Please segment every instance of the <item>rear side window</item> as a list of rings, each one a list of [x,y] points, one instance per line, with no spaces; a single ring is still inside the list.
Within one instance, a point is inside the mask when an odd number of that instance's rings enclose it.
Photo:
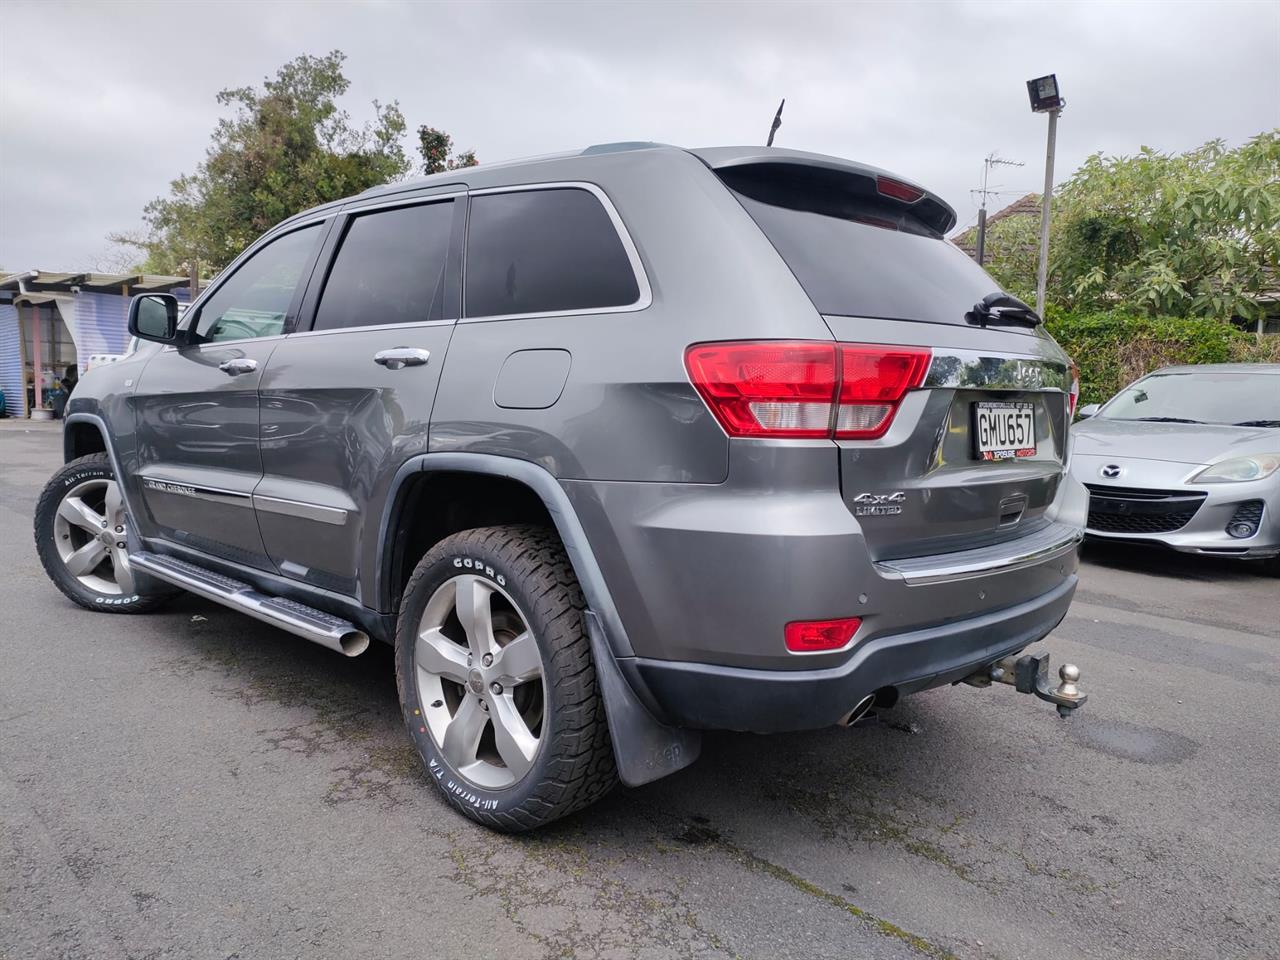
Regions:
[[[580,188],[556,188],[477,195],[471,199],[466,258],[465,311],[469,317],[593,310],[632,305],[640,298],[637,280],[623,244],[608,213],[594,194]]]
[[[444,318],[448,257],[455,205],[451,200],[384,210],[356,216],[350,221],[333,263],[318,306],[313,330],[374,325],[413,323]]]
[[[717,171],[785,261],[821,314],[965,324],[965,315],[983,297],[1000,287],[969,257],[912,214],[910,206],[877,195],[874,179],[843,173],[776,163]]]

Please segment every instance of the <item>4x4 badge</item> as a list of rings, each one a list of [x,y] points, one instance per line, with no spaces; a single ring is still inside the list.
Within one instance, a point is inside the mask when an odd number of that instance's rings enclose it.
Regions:
[[[861,493],[853,498],[855,516],[884,516],[901,514],[903,509],[901,505],[906,499],[905,493],[898,491],[887,494]]]

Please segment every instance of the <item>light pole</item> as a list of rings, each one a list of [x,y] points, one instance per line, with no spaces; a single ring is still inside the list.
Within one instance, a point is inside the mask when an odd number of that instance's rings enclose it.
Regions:
[[[1053,173],[1056,143],[1056,130],[1058,117],[1066,102],[1061,96],[1055,74],[1040,77],[1026,82],[1033,112],[1045,112],[1049,113],[1046,155],[1045,182],[1042,197],[1042,212],[1040,230],[1040,246],[1037,279],[1037,291],[1036,310],[1040,317],[1044,316],[1047,276],[1051,199],[1053,186]]]

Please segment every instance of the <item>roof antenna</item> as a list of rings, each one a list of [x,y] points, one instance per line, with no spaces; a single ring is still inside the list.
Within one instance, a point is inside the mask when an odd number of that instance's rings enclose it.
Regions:
[[[785,103],[785,98],[783,98],[772,122],[768,136],[766,146],[772,147],[775,135],[782,123],[782,114]]]

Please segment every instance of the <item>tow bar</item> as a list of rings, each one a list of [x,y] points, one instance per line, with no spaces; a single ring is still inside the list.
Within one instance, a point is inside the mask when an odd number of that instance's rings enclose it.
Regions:
[[[1074,664],[1063,664],[1058,672],[1061,681],[1056,688],[1052,687],[1048,672],[1050,655],[1045,653],[1036,655],[1029,654],[1009,656],[987,666],[964,678],[962,682],[977,687],[989,687],[993,682],[1011,685],[1020,693],[1029,694],[1056,705],[1059,715],[1065,719],[1086,702],[1088,696],[1079,689],[1080,669]]]

